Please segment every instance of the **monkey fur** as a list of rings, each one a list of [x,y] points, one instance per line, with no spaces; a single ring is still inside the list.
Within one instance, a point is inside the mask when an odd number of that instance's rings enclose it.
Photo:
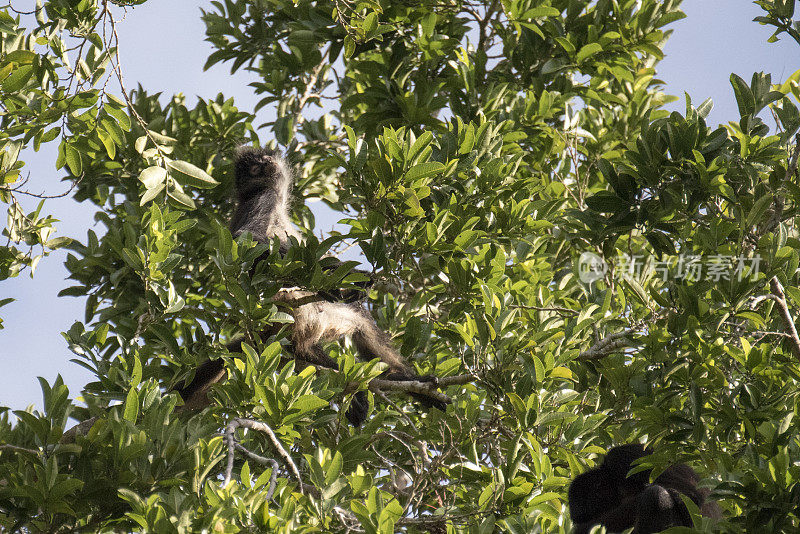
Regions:
[[[650,484],[649,480],[651,471],[647,470],[627,475],[636,460],[649,455],[653,452],[639,444],[628,444],[611,448],[600,466],[576,477],[571,484],[568,493],[570,512],[574,527],[573,534],[588,534],[595,525],[602,525],[610,532],[620,532],[633,527],[633,534],[650,534],[660,532],[673,526],[692,526],[691,517],[680,495],[686,495],[698,506],[705,517],[720,518],[719,506],[706,498],[709,491],[697,487],[699,478],[692,468],[683,464],[677,464],[668,468]]]
[[[361,357],[368,360],[378,357],[388,366],[387,378],[395,380],[431,380],[417,374],[392,346],[386,333],[379,329],[367,311],[358,304],[350,302],[352,293],[317,293],[301,290],[289,290],[276,296],[275,301],[282,300],[290,304],[310,297],[314,301],[301,304],[290,309],[294,320],[289,348],[299,362],[337,370],[337,364],[324,350],[321,343],[350,337]],[[267,149],[244,147],[237,151],[235,162],[235,181],[237,205],[229,226],[234,237],[249,231],[255,241],[266,243],[278,237],[283,253],[291,244],[291,238],[301,242],[302,236],[291,223],[289,212],[293,183],[291,171],[278,152]],[[218,359],[205,361],[196,371],[192,382],[176,388],[189,408],[199,408],[208,404],[207,394],[210,386],[226,377],[223,361]],[[346,415],[353,426],[360,426],[366,418],[368,407],[366,393],[360,390],[354,397]],[[445,405],[439,400],[420,394],[413,395],[425,405],[445,410]],[[235,341],[227,347],[230,352],[241,352],[241,341]],[[264,339],[278,332],[265,331],[261,335]],[[344,301],[332,301],[332,296],[337,296]]]

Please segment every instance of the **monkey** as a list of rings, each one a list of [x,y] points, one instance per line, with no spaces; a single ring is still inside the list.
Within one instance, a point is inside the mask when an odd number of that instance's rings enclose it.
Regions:
[[[700,508],[702,515],[717,519],[721,516],[718,505],[707,499],[708,491],[697,487],[699,479],[694,470],[685,464],[676,464],[668,468],[649,484],[651,471],[647,470],[628,475],[635,461],[653,453],[639,444],[626,444],[610,449],[600,466],[577,476],[570,485],[568,492],[569,507],[575,534],[588,534],[594,526],[603,525],[610,532],[620,532],[633,527],[633,534],[650,534],[660,532],[673,526],[693,526],[690,514],[680,495],[686,495]]]
[[[304,302],[291,308],[294,321],[290,342],[290,350],[301,363],[337,370],[338,364],[323,349],[321,343],[351,337],[360,357],[367,360],[378,358],[389,367],[385,377],[395,380],[435,380],[430,377],[419,375],[391,345],[388,335],[378,328],[371,316],[360,304],[353,302],[346,292],[313,292],[300,289],[291,289],[279,293],[273,300],[289,303]],[[289,218],[293,180],[290,168],[279,152],[265,148],[242,147],[236,151],[234,166],[236,205],[230,224],[231,233],[236,237],[248,232],[256,242],[268,242],[277,239],[284,254],[293,243],[301,243],[302,237]],[[205,361],[197,370],[192,381],[176,388],[188,407],[198,408],[208,403],[207,393],[211,385],[227,376],[222,359]],[[366,393],[360,390],[354,396],[346,415],[351,424],[358,427],[366,420],[368,408]],[[446,407],[443,401],[415,392],[414,397],[428,407],[432,406],[444,411]],[[241,352],[241,341],[235,341],[227,346],[230,352]],[[259,335],[264,339],[278,332],[267,329]]]

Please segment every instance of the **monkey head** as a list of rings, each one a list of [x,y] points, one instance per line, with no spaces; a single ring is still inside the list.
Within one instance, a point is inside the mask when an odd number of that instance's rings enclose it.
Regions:
[[[237,193],[240,199],[256,195],[266,190],[270,190],[280,193],[288,193],[291,188],[291,174],[285,162],[278,151],[267,148],[241,147],[236,151],[235,166],[235,185]]]
[[[640,471],[634,474],[628,475],[629,471],[634,467],[634,462],[639,459],[651,455],[652,451],[644,448],[641,444],[635,443],[618,446],[610,449],[604,459],[601,467],[620,489],[624,497],[640,493],[649,484],[650,470]]]

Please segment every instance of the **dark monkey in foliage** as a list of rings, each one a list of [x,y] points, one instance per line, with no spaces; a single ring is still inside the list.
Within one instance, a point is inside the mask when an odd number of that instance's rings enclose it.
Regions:
[[[639,444],[628,444],[611,448],[600,466],[576,477],[570,485],[568,499],[575,534],[588,534],[596,524],[605,526],[608,532],[620,532],[633,527],[633,534],[653,534],[674,526],[692,526],[690,514],[682,499],[681,494],[690,498],[700,509],[703,516],[720,518],[719,506],[714,502],[706,499],[708,491],[697,487],[698,477],[692,468],[683,464],[677,464],[668,468],[650,484],[649,480],[651,471],[647,470],[628,475],[635,460],[649,455],[653,452]]]
[[[322,294],[301,290],[288,290],[280,293],[276,300],[307,302],[291,308],[294,321],[291,338],[291,350],[298,360],[317,366],[334,369],[338,368],[337,364],[324,350],[320,343],[350,337],[362,358],[369,360],[377,357],[388,365],[387,378],[397,380],[423,380],[392,346],[386,333],[379,329],[366,310],[356,303],[331,301],[331,294]],[[279,153],[268,149],[242,148],[237,152],[235,163],[235,180],[237,206],[229,227],[235,237],[248,231],[257,242],[268,242],[278,237],[283,252],[290,246],[292,237],[300,242],[301,236],[291,223],[289,213],[293,183],[291,171]],[[224,362],[220,359],[205,361],[198,369],[192,382],[177,389],[188,406],[201,406],[207,403],[206,395],[210,386],[225,377]],[[346,415],[353,425],[358,426],[366,419],[368,405],[365,392],[361,391],[356,394]],[[424,404],[444,410],[445,406],[440,400],[420,394],[413,395]],[[228,345],[228,351],[241,352],[241,340]],[[351,300],[346,292],[340,292],[337,297],[344,300]],[[274,332],[265,332],[265,338]]]

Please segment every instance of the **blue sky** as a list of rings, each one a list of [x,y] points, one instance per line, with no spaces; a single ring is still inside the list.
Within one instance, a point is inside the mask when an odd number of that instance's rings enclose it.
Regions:
[[[696,105],[711,96],[715,105],[708,122],[713,125],[739,117],[728,78],[733,71],[749,81],[753,71],[771,72],[774,82],[781,81],[800,68],[800,47],[786,38],[774,45],[766,42],[771,30],[751,21],[763,12],[748,0],[685,0],[683,9],[689,17],[670,26],[675,31],[666,48],[666,57],[658,66],[659,78],[667,83],[667,92],[681,96],[687,91]],[[0,309],[5,328],[0,333],[0,406],[22,409],[31,404],[42,407],[41,392],[36,376],[42,376],[52,382],[60,372],[74,397],[79,396],[82,388],[93,376],[70,360],[73,356],[60,334],[84,316],[84,300],[70,297],[56,298],[57,292],[70,285],[63,263],[66,254],[57,252],[41,261],[33,280],[26,274],[3,282],[0,298],[15,297],[16,301]],[[217,65],[207,73],[201,69],[212,49],[204,40],[204,26],[200,18],[200,8],[211,4],[207,1],[189,0],[162,2],[152,0],[129,11],[119,28],[123,72],[128,89],[139,83],[150,93],[161,92],[167,95],[183,91],[192,106],[197,96],[212,98],[219,92],[234,98],[240,109],[251,110],[257,101],[246,85],[254,79],[243,73],[231,75],[226,65]],[[58,233],[84,241],[88,229],[94,227],[92,206],[82,206],[68,198],[47,201],[43,211],[59,218]],[[67,190],[60,180],[63,174],[54,170],[54,147],[47,147],[36,153],[24,153],[34,192],[46,191],[51,194]],[[318,229],[330,228],[336,218],[317,213]],[[682,112],[685,104],[681,101],[670,106]],[[270,111],[261,110],[260,118]],[[36,205],[28,201],[26,209]]]

